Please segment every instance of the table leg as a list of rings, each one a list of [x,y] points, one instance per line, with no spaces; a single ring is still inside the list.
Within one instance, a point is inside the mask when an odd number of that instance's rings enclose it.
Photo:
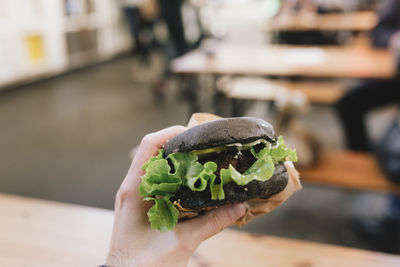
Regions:
[[[188,75],[182,76],[181,75],[180,82],[180,98],[187,102],[189,107],[188,109],[189,111],[189,118],[193,113],[201,111],[200,110],[200,109],[198,101],[198,87],[197,76]]]

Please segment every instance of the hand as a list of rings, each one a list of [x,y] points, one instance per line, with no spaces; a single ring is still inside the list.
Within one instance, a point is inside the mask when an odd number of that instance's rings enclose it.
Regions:
[[[174,230],[164,233],[151,229],[146,214],[152,203],[143,201],[137,190],[141,180],[141,176],[145,174],[141,167],[148,161],[150,157],[155,155],[165,142],[186,129],[182,126],[174,126],[145,136],[140,145],[126,177],[116,195],[114,223],[110,248],[106,263],[108,265],[117,267],[122,266],[186,266],[189,259],[201,242],[218,233],[244,215],[246,210],[243,204],[237,204],[216,209],[202,216],[177,224]]]

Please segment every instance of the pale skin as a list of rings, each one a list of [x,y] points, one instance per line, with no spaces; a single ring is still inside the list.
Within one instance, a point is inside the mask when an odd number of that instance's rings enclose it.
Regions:
[[[400,31],[398,31],[394,33],[391,37],[389,41],[389,47],[394,50],[397,51],[399,51],[400,49]]]
[[[202,216],[183,222],[178,223],[174,230],[164,233],[151,229],[147,217],[147,212],[153,201],[143,201],[138,192],[138,186],[144,173],[141,167],[153,156],[157,154],[158,150],[170,139],[187,128],[180,126],[174,126],[160,131],[146,135],[142,140],[136,155],[124,180],[117,193],[115,203],[115,216],[111,242],[106,264],[110,266],[120,267],[131,266],[186,266],[191,256],[199,245],[203,241],[216,234],[233,223],[245,214],[246,210],[243,204],[237,204],[216,209]]]

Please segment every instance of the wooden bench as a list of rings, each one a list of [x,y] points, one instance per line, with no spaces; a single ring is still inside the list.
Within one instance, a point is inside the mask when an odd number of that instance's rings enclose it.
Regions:
[[[20,197],[0,193],[0,266],[58,266],[62,267],[81,266],[95,266],[104,263],[109,243],[113,220],[113,212],[108,210]],[[242,232],[228,229],[204,242],[192,257],[189,266],[193,267],[208,266],[278,266],[282,267],[289,266],[374,266],[400,266],[400,256],[342,247],[261,235],[257,236]]]
[[[272,80],[261,78],[244,77],[246,78],[233,78],[225,83],[221,83],[220,89],[228,98],[235,99],[258,100],[269,101],[274,100],[277,93],[286,90],[292,92],[296,91],[304,94],[311,103],[326,104],[334,104],[346,91],[347,85],[343,82],[336,82],[302,81],[297,82],[291,81]]]
[[[343,187],[351,189],[376,191],[389,193],[400,194],[400,186],[390,182],[380,169],[376,160],[371,154],[346,151],[330,151],[322,154],[320,161],[315,167],[308,169],[300,170],[302,181],[324,185]]]

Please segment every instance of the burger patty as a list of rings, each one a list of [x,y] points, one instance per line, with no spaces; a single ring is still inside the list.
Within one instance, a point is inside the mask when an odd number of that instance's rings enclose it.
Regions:
[[[225,199],[221,200],[211,200],[211,192],[208,186],[204,191],[193,191],[189,188],[184,186],[179,189],[171,199],[173,201],[177,201],[182,208],[195,211],[200,211],[204,209],[212,208],[232,203],[243,202],[255,198],[267,198],[282,191],[287,185],[289,176],[286,169],[282,163],[276,165],[273,176],[268,180],[264,182],[254,180],[244,186],[239,186],[234,182],[230,182],[224,185]],[[199,162],[203,164],[208,161],[213,161],[217,163],[218,167],[216,174],[219,175],[220,168],[228,168],[230,164],[241,173],[244,173],[256,160],[249,150],[243,150],[239,153],[235,148],[217,153],[199,156]]]

